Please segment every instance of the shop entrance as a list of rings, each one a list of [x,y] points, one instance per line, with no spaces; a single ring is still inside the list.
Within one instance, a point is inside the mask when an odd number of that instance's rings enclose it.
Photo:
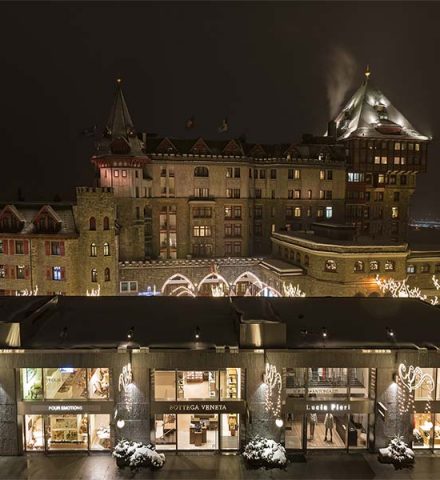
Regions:
[[[240,415],[237,413],[215,414],[206,414],[197,413],[193,414],[155,414],[155,442],[158,450],[180,450],[184,451],[193,450],[201,451],[206,450],[238,450],[240,446],[240,433],[239,429],[240,421]]]

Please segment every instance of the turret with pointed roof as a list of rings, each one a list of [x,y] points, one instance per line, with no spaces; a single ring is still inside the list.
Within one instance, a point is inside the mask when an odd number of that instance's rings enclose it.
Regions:
[[[122,80],[118,78],[114,100],[108,120],[105,127],[102,139],[98,143],[98,155],[109,154],[139,156],[143,155],[141,142],[137,136],[134,125],[129,112],[122,90]]]
[[[417,131],[407,119],[397,110],[386,96],[375,86],[370,77],[371,73],[368,66],[365,75],[365,79],[363,83],[346,104],[340,112],[334,119],[336,123],[338,140],[344,140],[350,137],[372,137],[379,138],[391,136],[403,139],[425,141],[430,139]]]

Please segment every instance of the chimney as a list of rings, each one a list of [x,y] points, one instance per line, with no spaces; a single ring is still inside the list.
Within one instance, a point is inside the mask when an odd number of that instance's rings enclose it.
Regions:
[[[328,124],[328,129],[327,133],[329,137],[333,137],[336,141],[337,135],[337,129],[336,122],[333,120],[331,120]]]

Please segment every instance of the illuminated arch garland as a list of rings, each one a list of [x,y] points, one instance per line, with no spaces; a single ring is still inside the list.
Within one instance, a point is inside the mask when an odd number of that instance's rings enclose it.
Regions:
[[[419,367],[415,367],[411,365],[407,367],[404,363],[401,363],[398,368],[398,380],[397,384],[399,389],[398,396],[398,406],[400,415],[415,409],[414,400],[415,402],[415,391],[423,385],[426,384],[428,392],[428,399],[425,408],[425,412],[430,413],[431,409],[432,392],[435,388],[435,384],[432,376],[426,373]]]

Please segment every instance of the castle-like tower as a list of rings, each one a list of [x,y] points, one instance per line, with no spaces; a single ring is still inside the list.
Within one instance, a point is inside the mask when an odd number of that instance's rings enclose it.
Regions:
[[[360,235],[401,241],[407,239],[410,200],[416,186],[416,174],[426,172],[429,138],[416,130],[411,124],[393,105],[390,101],[372,82],[368,67],[364,81],[340,112],[330,124],[328,134],[346,147],[346,202],[345,217],[347,222],[355,224]]]

